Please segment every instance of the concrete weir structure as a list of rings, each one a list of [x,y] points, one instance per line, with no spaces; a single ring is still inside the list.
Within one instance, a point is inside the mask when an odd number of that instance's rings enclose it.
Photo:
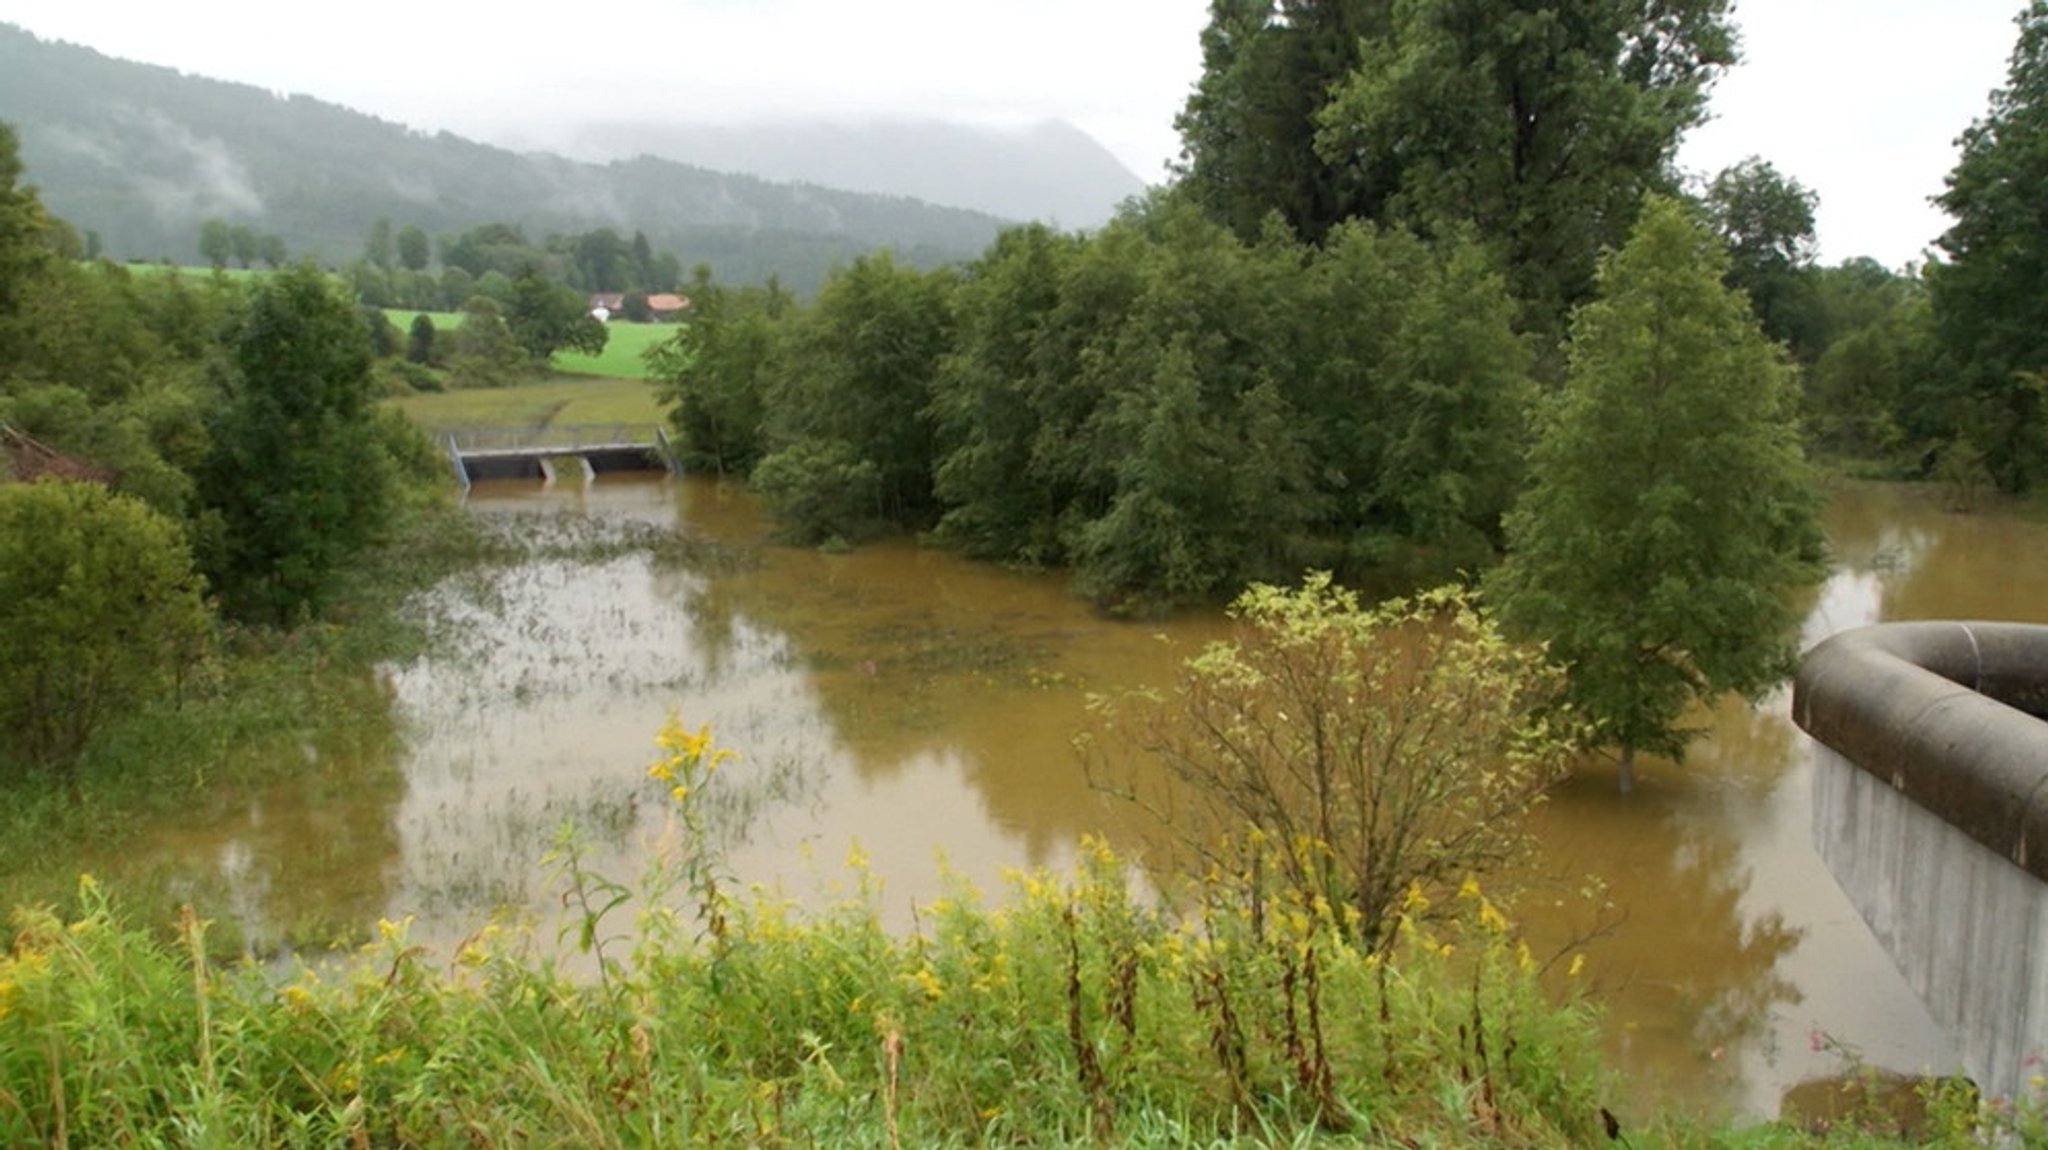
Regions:
[[[1935,1020],[1948,1031],[1982,1091],[2010,1097],[2025,1091],[2048,1051],[2048,720],[2048,626],[1987,622],[1917,622],[1867,626],[1829,638],[1806,653],[1794,682],[1793,716],[1815,742],[1814,839],[1822,858]]]
[[[505,428],[487,428],[443,431],[440,439],[459,483],[466,490],[475,480],[535,478],[553,483],[566,467],[579,482],[613,471],[674,470],[674,454],[664,431],[657,425],[613,424],[579,424]]]

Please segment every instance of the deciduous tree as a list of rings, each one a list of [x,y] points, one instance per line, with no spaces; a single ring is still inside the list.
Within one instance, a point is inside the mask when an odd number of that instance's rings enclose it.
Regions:
[[[2048,0],[2033,0],[2017,19],[2019,34],[2010,59],[2006,85],[1992,93],[1989,112],[1961,136],[1962,154],[1938,201],[1956,222],[1938,241],[1948,258],[1926,269],[1937,334],[1951,368],[1946,411],[1950,438],[1967,441],[1981,451],[2000,487],[2010,491],[2026,490],[2048,473],[2048,392],[2041,383],[2048,366],[2048,217],[2042,213],[2042,189],[2048,186]]]
[[[1635,751],[1681,754],[1688,737],[1678,723],[1686,704],[1728,690],[1754,694],[1776,683],[1792,664],[1795,591],[1819,575],[1818,493],[1795,424],[1796,380],[1781,352],[1759,329],[1743,295],[1725,286],[1726,248],[1677,201],[1654,196],[1647,201],[1627,245],[1602,260],[1598,297],[1574,314],[1566,383],[1542,408],[1527,487],[1507,522],[1509,554],[1491,582],[1503,618],[1514,634],[1543,641],[1572,676],[1569,697],[1595,724],[1599,741],[1619,748],[1621,789],[1632,788]]]
[[[1504,258],[1513,287],[1537,330],[1557,331],[1569,309],[1588,296],[1599,251],[1621,243],[1643,193],[1668,186],[1668,167],[1682,132],[1704,118],[1707,85],[1735,56],[1726,0],[1651,0],[1623,5],[1601,0],[1521,0],[1499,5],[1460,0],[1419,0],[1392,5],[1383,34],[1371,35],[1318,114],[1317,151],[1348,185],[1356,187],[1365,214],[1433,236],[1467,223]]]
[[[0,485],[0,746],[9,758],[34,769],[60,768],[72,763],[107,720],[150,699],[204,655],[212,626],[185,538],[178,525],[138,501],[91,483],[48,480]]]
[[[1821,323],[1814,264],[1816,195],[1760,158],[1754,156],[1717,174],[1706,189],[1704,200],[1710,220],[1731,251],[1728,284],[1745,292],[1766,333],[1787,345],[1801,362],[1810,362],[1820,354]]]
[[[1562,774],[1573,728],[1554,707],[1564,683],[1538,649],[1508,642],[1463,592],[1444,588],[1369,609],[1323,574],[1311,574],[1298,589],[1252,586],[1231,607],[1237,633],[1188,661],[1170,692],[1144,692],[1098,704],[1110,739],[1090,747],[1089,768],[1096,784],[1141,803],[1159,817],[1181,846],[1226,874],[1274,874],[1310,906],[1325,901],[1366,947],[1386,945],[1412,890],[1431,894],[1511,857],[1527,843],[1515,820]],[[1123,765],[1132,750],[1142,750],[1165,767],[1166,779]]]
[[[573,289],[548,280],[534,264],[526,264],[513,283],[511,301],[504,320],[521,348],[537,363],[546,363],[557,350],[569,349],[592,355],[601,354],[610,336],[604,324],[590,314],[585,297]]]

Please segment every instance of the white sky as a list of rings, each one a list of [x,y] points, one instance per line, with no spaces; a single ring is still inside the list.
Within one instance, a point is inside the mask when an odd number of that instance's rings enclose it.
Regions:
[[[1016,124],[1060,117],[1094,135],[1140,176],[1155,181],[1178,148],[1171,121],[1196,76],[1207,0],[649,0],[637,6],[368,0],[333,3],[0,0],[0,20],[117,56],[329,100],[415,126],[500,140],[539,139],[555,124],[596,117],[731,120],[794,115],[851,118],[898,115]],[[1716,87],[1713,123],[1695,132],[1680,156],[1686,167],[1709,173],[1755,153],[1819,194],[1822,259],[1871,255],[1893,267],[1918,258],[1946,225],[1927,201],[1955,160],[1953,142],[2002,82],[2021,0],[1736,0],[1746,60]]]

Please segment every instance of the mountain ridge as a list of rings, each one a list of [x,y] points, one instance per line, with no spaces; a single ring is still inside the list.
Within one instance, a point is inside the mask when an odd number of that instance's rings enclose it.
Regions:
[[[754,281],[772,274],[801,291],[814,287],[832,267],[880,246],[921,267],[971,258],[1008,222],[992,214],[880,195],[715,171],[646,155],[594,164],[555,155],[518,152],[441,131],[422,131],[321,100],[109,57],[87,47],[43,39],[0,22],[0,118],[16,127],[27,176],[52,212],[99,237],[104,253],[117,258],[190,260],[202,220],[216,216],[283,236],[292,252],[340,263],[360,255],[365,234],[379,217],[444,234],[491,222],[516,223],[538,237],[605,227],[645,232],[655,248],[674,251],[686,267],[704,261],[725,281]]]

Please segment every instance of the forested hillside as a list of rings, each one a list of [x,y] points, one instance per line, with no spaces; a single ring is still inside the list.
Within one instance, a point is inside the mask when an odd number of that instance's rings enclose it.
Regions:
[[[723,278],[748,282],[773,274],[802,291],[817,283],[828,268],[876,247],[893,247],[906,261],[923,266],[963,258],[987,246],[1000,222],[992,216],[899,198],[781,184],[646,158],[597,165],[488,147],[444,133],[429,135],[301,95],[286,95],[109,58],[89,49],[41,40],[18,28],[0,24],[0,118],[17,126],[27,175],[47,206],[115,258],[194,262],[201,222],[212,217],[282,237],[290,253],[335,261],[355,257],[373,220],[389,217],[440,234],[495,221],[519,224],[536,235],[605,226],[645,233],[657,248],[675,251],[686,266],[706,262]]]

